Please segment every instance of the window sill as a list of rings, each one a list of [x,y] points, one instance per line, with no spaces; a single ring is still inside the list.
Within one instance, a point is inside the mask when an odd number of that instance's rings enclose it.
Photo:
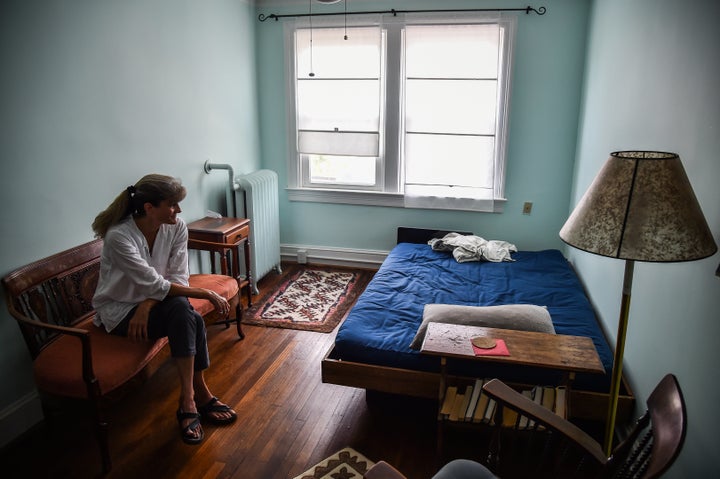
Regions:
[[[363,205],[377,206],[400,207],[404,207],[404,200],[402,194],[394,193],[372,192],[346,190],[316,189],[287,188],[289,201],[319,202],[326,203]]]
[[[289,201],[327,203],[408,208],[435,209],[459,211],[469,211],[493,213],[502,213],[504,209],[505,199],[488,200],[480,208],[444,207],[412,206],[406,204],[404,195],[400,193],[390,193],[342,190],[286,188]]]

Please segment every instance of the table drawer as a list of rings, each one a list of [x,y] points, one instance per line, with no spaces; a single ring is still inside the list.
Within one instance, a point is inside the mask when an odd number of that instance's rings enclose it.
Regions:
[[[249,225],[246,225],[238,230],[227,234],[227,240],[221,242],[225,242],[229,243],[234,244],[248,237],[249,233]]]

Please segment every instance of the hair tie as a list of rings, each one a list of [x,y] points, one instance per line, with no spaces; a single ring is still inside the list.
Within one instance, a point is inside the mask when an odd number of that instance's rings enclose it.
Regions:
[[[127,189],[126,189],[131,199],[133,196],[136,192],[136,187],[132,185],[130,186],[128,186]]]

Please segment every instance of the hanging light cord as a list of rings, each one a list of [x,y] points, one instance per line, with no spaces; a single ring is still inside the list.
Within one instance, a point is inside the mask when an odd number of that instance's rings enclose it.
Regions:
[[[313,17],[312,10],[312,0],[309,0],[309,7],[310,41],[310,69],[309,76],[314,77],[315,75],[313,65],[313,32],[312,17]]]

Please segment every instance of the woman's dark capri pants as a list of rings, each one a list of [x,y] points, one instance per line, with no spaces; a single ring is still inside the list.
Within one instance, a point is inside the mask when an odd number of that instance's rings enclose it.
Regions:
[[[148,326],[148,335],[150,339],[155,340],[167,336],[171,352],[171,356],[175,358],[195,356],[194,371],[206,370],[209,366],[209,354],[207,345],[206,330],[204,320],[201,315],[194,310],[185,296],[175,296],[167,298],[153,307],[149,313]],[[135,315],[136,307],[111,331],[112,334],[127,336],[129,320]]]

